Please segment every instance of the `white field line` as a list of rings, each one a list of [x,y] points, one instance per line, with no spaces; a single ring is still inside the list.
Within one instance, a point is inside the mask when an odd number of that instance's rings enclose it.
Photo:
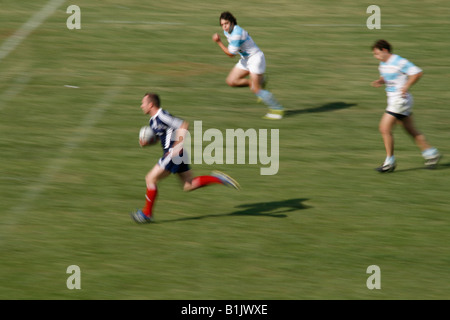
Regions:
[[[68,139],[60,150],[55,153],[55,157],[51,159],[46,167],[41,173],[35,182],[28,185],[23,193],[23,197],[18,201],[18,205],[3,214],[0,221],[0,242],[19,221],[21,218],[33,213],[32,207],[34,200],[35,202],[49,185],[53,179],[64,167],[72,154],[88,136],[111,104],[122,90],[127,79],[120,77],[112,84],[110,88],[106,90],[103,96],[96,105],[91,108],[78,127],[74,130],[74,134]]]
[[[29,34],[41,25],[48,17],[52,15],[57,8],[65,2],[65,0],[50,0],[42,9],[35,14],[26,22],[12,35],[3,42],[0,47],[0,62],[12,52],[23,40],[27,38]]]

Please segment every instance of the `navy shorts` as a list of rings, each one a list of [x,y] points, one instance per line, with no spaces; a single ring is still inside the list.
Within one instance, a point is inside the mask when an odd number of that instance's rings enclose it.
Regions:
[[[385,112],[395,117],[396,119],[401,120],[409,116],[410,115],[405,115],[396,113],[389,111],[387,111]]]
[[[174,161],[170,152],[166,152],[159,160],[158,162],[159,166],[163,168],[163,169],[171,172],[172,173],[181,173],[190,170],[190,168],[189,164],[183,161],[179,161],[183,158],[183,150],[180,155],[175,160],[177,161]]]

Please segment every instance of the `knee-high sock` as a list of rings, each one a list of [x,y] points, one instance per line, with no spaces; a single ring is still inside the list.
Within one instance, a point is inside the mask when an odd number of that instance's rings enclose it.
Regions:
[[[260,89],[256,94],[256,96],[262,100],[269,108],[278,110],[282,110],[284,108],[283,107],[275,98],[272,93],[266,90]]]
[[[221,180],[218,178],[213,176],[205,175],[206,176],[201,176],[195,177],[192,181],[192,185],[193,185],[195,189],[206,186],[212,184],[223,184]]]
[[[148,216],[152,216],[152,209],[157,196],[158,191],[156,185],[154,189],[147,189],[145,197],[146,198],[145,205],[142,211],[143,211],[144,214]]]

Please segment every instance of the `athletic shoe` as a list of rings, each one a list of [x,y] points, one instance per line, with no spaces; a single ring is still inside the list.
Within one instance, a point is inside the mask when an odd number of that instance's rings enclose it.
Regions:
[[[240,189],[240,186],[237,181],[232,178],[226,174],[222,172],[218,171],[213,171],[211,175],[220,179],[223,184],[229,187],[231,187],[238,190]]]
[[[145,215],[142,210],[137,210],[137,211],[132,213],[131,216],[134,221],[141,224],[150,223],[154,221],[153,217]]]
[[[428,168],[433,169],[435,168],[442,157],[442,155],[438,153],[437,154],[431,157],[426,158],[425,161],[425,166]]]
[[[391,164],[381,165],[381,166],[376,168],[375,170],[381,173],[392,172],[394,171],[396,167],[396,163],[395,162]]]
[[[269,112],[263,117],[264,119],[275,120],[279,120],[283,118],[284,114],[284,110],[274,109],[269,109]]]

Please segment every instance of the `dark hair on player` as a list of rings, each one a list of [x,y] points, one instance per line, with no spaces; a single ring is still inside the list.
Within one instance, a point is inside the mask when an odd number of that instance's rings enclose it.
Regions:
[[[384,40],[380,39],[382,40],[377,40],[372,46],[371,48],[372,50],[376,48],[377,49],[381,50],[386,49],[390,54],[392,51],[392,47],[390,43],[388,41]]]
[[[158,94],[153,93],[149,92],[144,95],[144,96],[148,96],[149,100],[149,102],[151,102],[158,107],[160,106],[160,99],[158,95]]]
[[[231,22],[232,26],[237,25],[237,21],[236,19],[230,12],[226,11],[224,12],[222,12],[220,16],[219,23],[220,25],[220,20],[222,20],[223,19]]]

